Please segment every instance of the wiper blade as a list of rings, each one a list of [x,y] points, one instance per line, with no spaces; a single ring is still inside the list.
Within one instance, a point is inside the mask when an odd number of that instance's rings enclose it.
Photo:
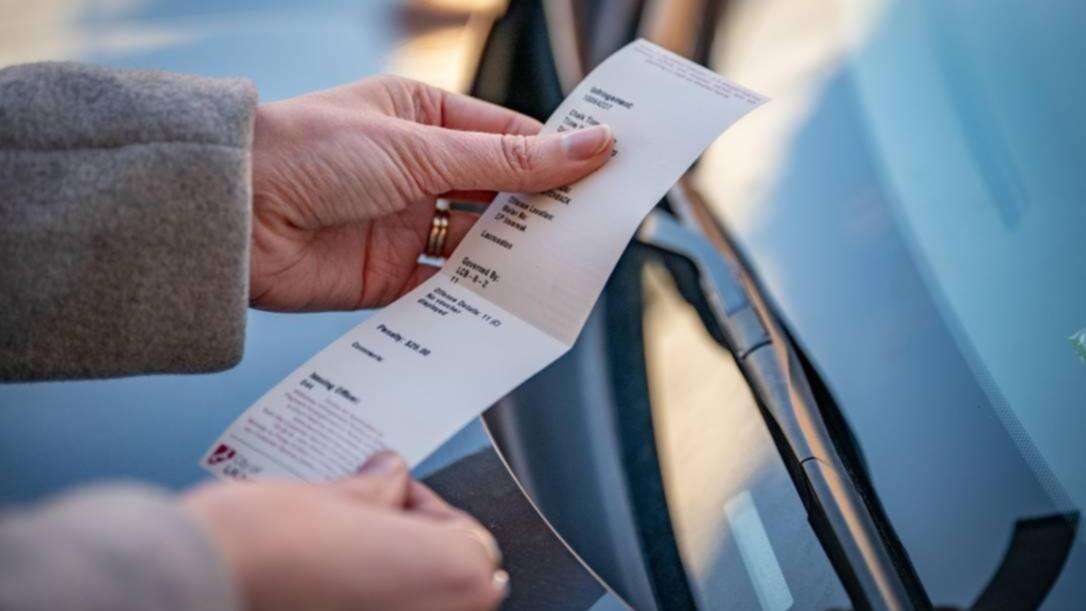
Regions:
[[[667,198],[675,217],[657,208],[644,222],[636,238],[644,244],[680,255],[692,262],[699,271],[699,283],[713,317],[766,416],[779,431],[793,457],[792,472],[805,503],[812,503],[822,526],[831,530],[833,550],[846,566],[837,566],[850,593],[872,608],[903,609],[931,606],[911,568],[899,566],[859,491],[849,477],[815,401],[801,363],[788,338],[769,313],[734,252],[715,228],[704,207],[696,203],[690,190],[681,183],[670,191]],[[907,587],[902,573],[913,576],[911,587]]]

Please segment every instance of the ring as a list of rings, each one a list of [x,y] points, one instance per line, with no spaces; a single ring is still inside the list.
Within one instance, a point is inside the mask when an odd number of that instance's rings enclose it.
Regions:
[[[440,206],[436,208],[435,213],[432,219],[428,238],[426,248],[423,254],[428,257],[437,258],[442,258],[449,225],[449,210]]]

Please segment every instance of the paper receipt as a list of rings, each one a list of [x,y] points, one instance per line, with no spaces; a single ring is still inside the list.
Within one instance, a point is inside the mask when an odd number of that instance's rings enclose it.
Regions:
[[[500,193],[436,275],[339,338],[271,389],[232,424],[201,459],[201,465],[219,477],[287,476],[316,482],[352,474],[374,452],[392,448],[414,466],[470,420],[568,350],[577,337],[619,257],[644,217],[701,153],[723,131],[766,99],[643,39],[626,46],[602,63],[565,99],[544,126],[543,133],[571,130],[599,123],[611,126],[616,140],[614,157],[600,170],[573,185],[538,194]]]

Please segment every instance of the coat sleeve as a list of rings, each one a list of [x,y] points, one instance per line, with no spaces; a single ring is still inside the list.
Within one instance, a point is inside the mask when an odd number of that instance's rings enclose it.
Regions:
[[[109,377],[134,374],[220,371],[237,363],[242,354],[247,303],[250,196],[250,151],[257,94],[248,80],[203,78],[146,71],[126,71],[69,63],[40,63],[0,69],[0,381]]]
[[[241,608],[240,597],[228,567],[209,537],[187,518],[168,495],[146,487],[112,486],[83,490],[40,507],[8,513],[0,519],[0,609],[15,611],[42,611],[62,609],[125,611],[157,610],[162,611],[231,611]]]

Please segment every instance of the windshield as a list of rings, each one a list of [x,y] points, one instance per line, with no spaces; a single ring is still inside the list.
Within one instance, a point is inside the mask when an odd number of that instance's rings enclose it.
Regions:
[[[883,156],[882,165],[933,291],[937,290],[961,348],[968,354],[977,376],[987,378],[989,399],[1021,444],[1023,453],[1039,452],[1032,466],[1043,476],[1054,475],[1049,494],[1080,507],[1086,502],[1086,480],[1081,443],[1086,424],[1086,363],[1081,359],[1086,323],[1086,184],[1082,163],[1086,132],[1081,104],[1086,101],[1086,83],[1079,72],[1086,50],[1079,28],[1086,18],[1086,6],[1068,2],[1063,9],[1023,2],[1006,4],[1013,10],[988,11],[958,3],[931,3],[930,11],[906,4],[888,14],[869,51],[856,64],[858,90],[875,139]],[[927,137],[939,133],[937,146],[895,118],[922,111],[933,123]],[[879,66],[869,58],[876,54],[900,58],[893,66]],[[979,28],[970,20],[986,12]],[[906,27],[909,22],[929,23],[930,27]],[[915,87],[924,78],[929,87]]]
[[[733,232],[792,333],[825,381],[857,437],[873,487],[934,604],[968,607],[1010,583],[1034,583],[1052,609],[1084,600],[1083,535],[1074,536],[1077,512],[1086,499],[1086,239],[1086,174],[1083,169],[1085,83],[1080,75],[1086,44],[1079,31],[1086,18],[1086,5],[1069,2],[890,2],[853,0],[829,3],[738,2],[721,21],[713,68],[773,97],[773,102],[731,131],[708,153],[699,171],[699,184]],[[1012,567],[1024,556],[1035,569],[1030,575]]]

